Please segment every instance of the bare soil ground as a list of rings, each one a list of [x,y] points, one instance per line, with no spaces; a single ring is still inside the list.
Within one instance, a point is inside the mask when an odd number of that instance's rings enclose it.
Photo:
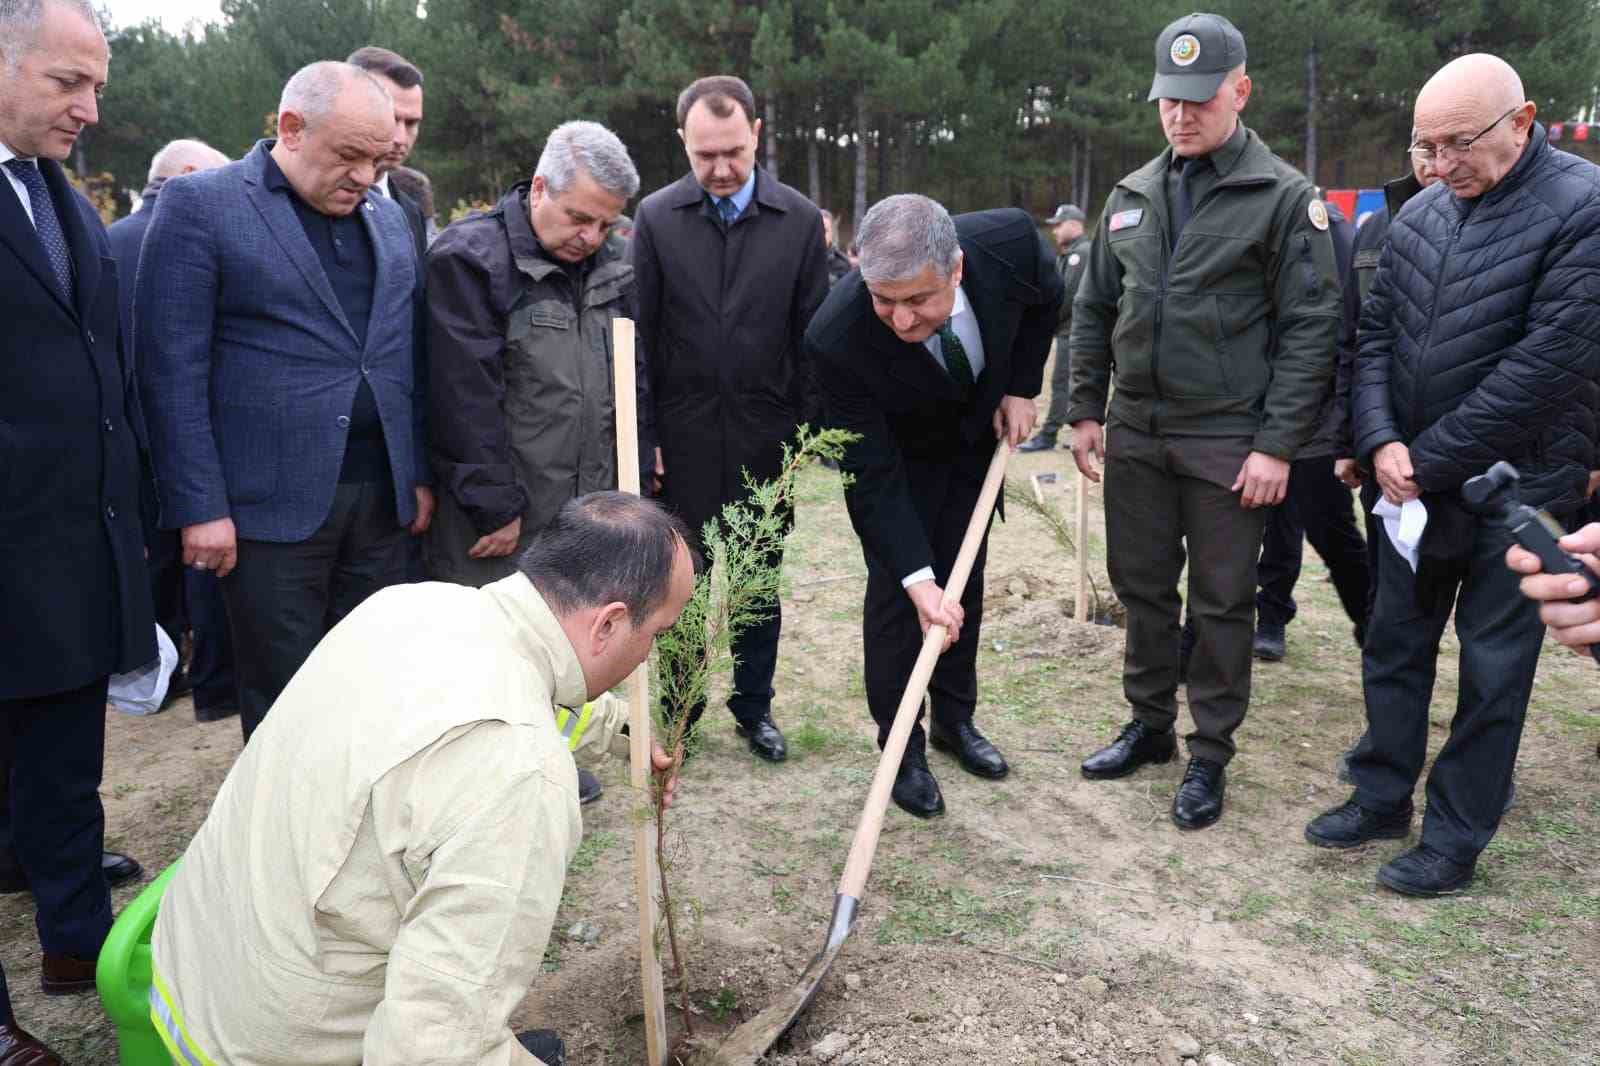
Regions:
[[[1175,1066],[1185,1060],[1247,1064],[1600,1064],[1600,793],[1600,677],[1592,664],[1549,645],[1539,671],[1518,768],[1518,799],[1464,896],[1431,903],[1402,899],[1374,886],[1375,868],[1406,845],[1395,842],[1334,854],[1304,844],[1304,822],[1347,795],[1334,774],[1336,758],[1362,728],[1358,655],[1323,569],[1309,549],[1285,663],[1260,665],[1221,824],[1199,834],[1180,833],[1166,815],[1182,762],[1103,784],[1082,780],[1076,764],[1127,718],[1120,693],[1121,630],[1071,622],[1071,564],[1037,518],[1017,510],[991,535],[978,722],[1013,763],[1006,781],[983,782],[933,754],[949,814],[925,823],[891,810],[857,927],[812,1009],[769,1059],[774,1063],[1078,1063]],[[673,883],[704,914],[691,953],[691,995],[702,1032],[724,1032],[792,983],[821,943],[839,873],[876,758],[861,682],[860,605],[864,571],[834,473],[807,471],[799,525],[789,553],[775,715],[790,739],[790,761],[774,768],[749,756],[726,715],[708,714],[703,749],[684,772]],[[577,1066],[620,1066],[643,1061],[628,828],[636,810],[621,767],[606,768],[606,798],[585,811],[586,841],[572,870],[545,968],[515,1021],[562,1030]],[[237,721],[198,726],[186,702],[151,720],[111,716],[104,792],[110,845],[134,853],[152,873],[179,856],[239,748]],[[21,1019],[79,1066],[116,1061],[110,1028],[92,997],[50,1001],[39,995],[30,901],[0,898],[0,949]],[[1071,456],[1064,451],[1017,457],[1013,475],[1058,471],[1051,502],[1069,507]],[[1447,636],[1440,662],[1433,730],[1436,749],[1453,713],[1457,645]],[[1094,537],[1095,568],[1104,589],[1103,543]]]

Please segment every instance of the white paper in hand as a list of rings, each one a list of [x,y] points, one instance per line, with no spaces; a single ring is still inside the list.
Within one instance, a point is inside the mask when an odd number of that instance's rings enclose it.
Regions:
[[[1427,509],[1420,499],[1407,500],[1403,505],[1397,506],[1381,496],[1371,512],[1382,519],[1384,530],[1394,548],[1403,557],[1415,573],[1418,563],[1418,550],[1428,519]]]
[[[159,712],[166,696],[171,678],[178,664],[178,653],[172,641],[161,627],[157,624],[158,657],[143,667],[123,674],[113,675],[110,679],[107,698],[112,707],[122,713],[137,716],[151,715]]]

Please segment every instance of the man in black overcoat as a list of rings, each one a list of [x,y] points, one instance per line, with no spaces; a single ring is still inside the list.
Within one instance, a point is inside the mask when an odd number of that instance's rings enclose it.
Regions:
[[[820,211],[809,200],[754,165],[761,127],[749,87],[737,77],[715,76],[697,80],[680,95],[676,114],[692,172],[641,201],[632,243],[640,340],[649,357],[659,437],[661,495],[696,534],[729,503],[746,498],[745,473],[760,482],[779,474],[783,447],[802,421],[816,425],[817,406],[800,348],[805,328],[829,289]],[[736,637],[734,684],[729,706],[754,753],[774,763],[786,757],[785,743],[770,714],[781,619],[775,602],[770,617]]]
[[[979,777],[1002,778],[1009,770],[1004,758],[973,724],[986,540],[980,548],[959,605],[942,606],[943,593],[999,437],[1015,448],[1033,430],[1035,406],[1063,295],[1063,283],[1030,216],[1013,208],[950,217],[942,206],[924,196],[897,195],[879,202],[868,212],[856,235],[861,249],[860,270],[838,283],[809,326],[805,343],[826,403],[828,424],[860,434],[840,465],[853,478],[845,497],[869,569],[863,621],[865,679],[869,706],[883,745],[928,627],[948,625],[952,640],[935,669],[929,689],[932,743]],[[897,805],[926,818],[943,812],[942,794],[927,766],[921,723],[913,731],[892,792]]]
[[[108,677],[149,663],[157,654],[140,519],[138,443],[130,417],[130,377],[119,344],[118,274],[98,215],[68,183],[62,166],[83,128],[97,121],[97,95],[106,82],[109,53],[92,8],[85,0],[46,0],[1,22],[0,26],[0,191],[0,465],[0,766],[10,766],[7,811],[18,866],[36,901],[44,991],[63,994],[94,989],[94,962],[113,921],[102,850],[105,817],[100,798]]]

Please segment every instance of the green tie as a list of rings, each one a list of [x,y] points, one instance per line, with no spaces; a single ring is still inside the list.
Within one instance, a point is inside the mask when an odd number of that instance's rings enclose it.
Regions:
[[[964,391],[970,389],[974,383],[972,368],[964,346],[948,320],[938,330],[947,371],[957,384]]]

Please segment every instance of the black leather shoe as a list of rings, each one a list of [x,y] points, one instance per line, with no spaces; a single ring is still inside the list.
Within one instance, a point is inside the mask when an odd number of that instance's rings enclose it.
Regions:
[[[787,751],[785,737],[768,715],[749,724],[741,723],[736,726],[736,732],[747,739],[750,750],[756,755],[766,761],[773,763],[785,762]]]
[[[944,814],[945,808],[941,791],[935,779],[924,763],[907,759],[901,763],[892,792],[893,801],[903,810],[919,818],[930,818]]]
[[[532,1030],[517,1034],[516,1038],[521,1046],[535,1056],[547,1066],[565,1066],[565,1053],[564,1042],[554,1030]]]
[[[169,685],[160,708],[164,711],[180,698],[191,693],[193,689],[193,683],[187,670],[175,670],[169,680]]]
[[[108,885],[113,887],[139,877],[142,873],[142,866],[135,860],[128,856],[114,852],[107,851],[102,853],[102,870]]]
[[[1200,757],[1191,757],[1184,778],[1174,798],[1171,816],[1178,828],[1194,830],[1205,828],[1215,823],[1222,815],[1226,781],[1225,769],[1222,763]]]
[[[1353,796],[1343,804],[1323,813],[1309,823],[1305,830],[1305,837],[1312,845],[1327,848],[1348,849],[1379,839],[1404,839],[1410,832],[1413,807],[1409,802],[1402,810],[1389,814],[1374,812],[1362,807]]]
[[[1176,751],[1176,738],[1173,729],[1158,730],[1136,719],[1125,726],[1115,741],[1090,755],[1080,766],[1084,777],[1094,780],[1119,778],[1130,774],[1145,764],[1163,764],[1171,761]]]
[[[195,718],[197,722],[204,723],[219,721],[238,715],[239,711],[237,706],[231,703],[225,703],[204,707],[200,707],[197,702],[195,709]]]
[[[140,876],[143,872],[140,864],[128,856],[109,851],[102,854],[102,869],[108,885],[112,887]],[[20,866],[13,855],[0,857],[0,895],[28,892],[30,887]]]
[[[1283,661],[1286,654],[1286,640],[1285,627],[1262,624],[1257,627],[1254,635],[1252,649],[1254,657],[1259,660],[1273,662]]]
[[[1408,851],[1380,867],[1377,876],[1378,883],[1398,893],[1409,896],[1430,898],[1459,893],[1469,884],[1475,874],[1475,866],[1461,864],[1423,844]]]
[[[1010,769],[1002,754],[968,721],[960,723],[947,732],[935,726],[929,730],[929,741],[934,748],[955,756],[965,770],[977,776],[992,779],[1004,778]]]
[[[1034,436],[1018,446],[1018,452],[1030,452],[1054,450],[1057,444],[1057,433],[1041,431]]]
[[[577,768],[578,784],[578,798],[581,805],[591,804],[601,798],[603,794],[603,788],[602,784],[596,775],[582,768]]]
[[[0,1024],[0,1066],[64,1066],[63,1060],[53,1051],[13,1022],[12,1024]]]

